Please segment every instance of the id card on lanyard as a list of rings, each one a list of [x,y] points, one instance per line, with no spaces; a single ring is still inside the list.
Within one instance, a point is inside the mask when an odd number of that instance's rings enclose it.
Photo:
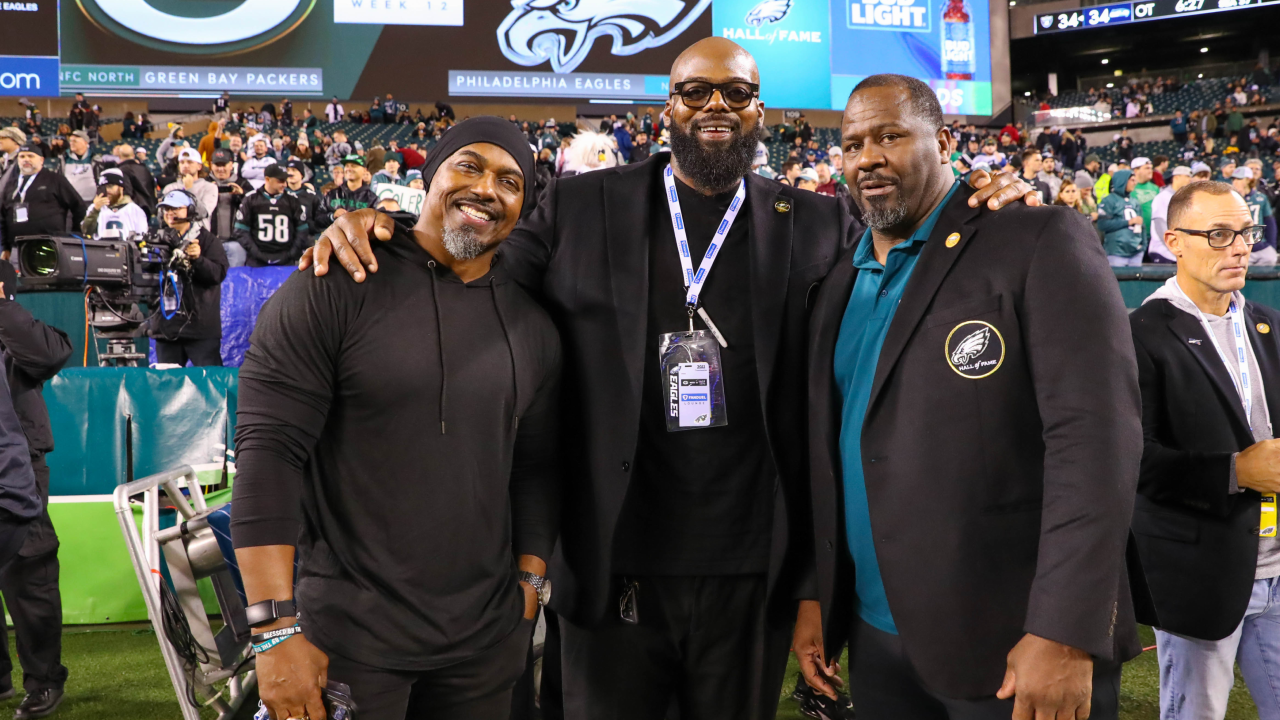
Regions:
[[[689,324],[688,331],[661,334],[659,338],[659,365],[663,381],[666,428],[670,432],[727,425],[727,414],[725,406],[720,349],[729,345],[700,304],[699,298],[714,263],[745,200],[746,181],[741,182],[696,271],[693,266],[684,221],[679,202],[672,169],[669,164],[663,171],[664,187],[682,270]],[[695,313],[703,319],[710,331],[695,330],[693,322]]]
[[[1227,370],[1232,377],[1241,400],[1247,422],[1252,433],[1252,387],[1248,361],[1247,336],[1242,316],[1242,312],[1233,299],[1228,309],[1238,366],[1234,367],[1225,354],[1203,313],[1197,308],[1197,312],[1203,328]],[[1262,494],[1259,537],[1277,537],[1277,494]],[[1194,305],[1193,301],[1178,287],[1179,292]],[[1257,378],[1259,393],[1262,394],[1261,378]],[[1269,409],[1266,409],[1268,426],[1270,434],[1270,424]]]
[[[31,186],[35,181],[37,173],[25,177],[27,181],[25,184],[20,180],[15,190],[13,198],[19,201],[14,207],[14,221],[23,223],[28,222],[29,218],[28,207],[25,202],[25,197]]]

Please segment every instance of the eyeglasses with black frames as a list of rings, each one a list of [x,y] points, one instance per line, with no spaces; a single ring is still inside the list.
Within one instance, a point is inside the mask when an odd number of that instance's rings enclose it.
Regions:
[[[741,82],[713,83],[701,81],[688,81],[674,84],[670,95],[679,95],[686,106],[692,109],[700,109],[708,104],[715,93],[719,92],[724,103],[733,110],[740,110],[749,106],[753,99],[759,97],[759,85],[755,83]]]

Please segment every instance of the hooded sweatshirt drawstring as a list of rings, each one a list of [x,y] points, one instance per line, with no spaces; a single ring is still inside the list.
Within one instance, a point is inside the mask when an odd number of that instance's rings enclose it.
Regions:
[[[504,338],[507,345],[512,366],[515,403],[516,413],[520,407],[520,391],[519,378],[513,346],[497,295],[494,278],[490,277],[489,286],[495,309]],[[518,414],[514,415],[513,428],[518,428],[519,418]]]
[[[445,418],[447,407],[447,370],[444,346],[444,340],[440,304],[437,286],[436,273],[436,264],[435,260],[428,260],[433,298],[433,302],[437,329],[439,362],[441,373],[441,383],[439,405],[439,416],[442,435],[446,434],[446,427]]]

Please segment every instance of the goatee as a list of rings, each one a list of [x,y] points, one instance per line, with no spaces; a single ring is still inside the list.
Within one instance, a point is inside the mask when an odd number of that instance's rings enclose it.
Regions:
[[[883,230],[895,227],[904,221],[907,215],[907,208],[902,203],[881,203],[873,201],[864,200],[858,204],[863,216],[863,222],[870,228],[876,230]]]
[[[474,259],[488,250],[487,246],[479,239],[472,228],[466,226],[458,228],[444,227],[442,235],[442,243],[446,251],[455,259],[464,261]]]
[[[703,146],[696,136],[678,124],[674,123],[670,127],[671,139],[671,151],[682,173],[701,189],[713,192],[723,192],[734,188],[739,181],[751,171],[756,152],[763,130],[758,124],[747,130],[733,132],[727,147],[711,149]]]

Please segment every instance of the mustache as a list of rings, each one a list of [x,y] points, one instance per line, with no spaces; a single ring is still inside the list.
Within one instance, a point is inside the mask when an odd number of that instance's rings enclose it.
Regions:
[[[482,199],[474,196],[456,198],[452,203],[456,207],[466,204],[482,210],[491,214],[495,220],[500,221],[505,218],[505,212],[501,205],[494,201]]]
[[[734,114],[724,114],[722,115],[713,115],[705,116],[699,119],[692,124],[695,129],[711,126],[727,126],[734,130],[740,129],[742,125],[741,118]]]
[[[866,184],[876,182],[888,185],[899,185],[900,181],[896,178],[888,175],[877,173],[871,173],[860,176],[857,183],[859,190]]]

